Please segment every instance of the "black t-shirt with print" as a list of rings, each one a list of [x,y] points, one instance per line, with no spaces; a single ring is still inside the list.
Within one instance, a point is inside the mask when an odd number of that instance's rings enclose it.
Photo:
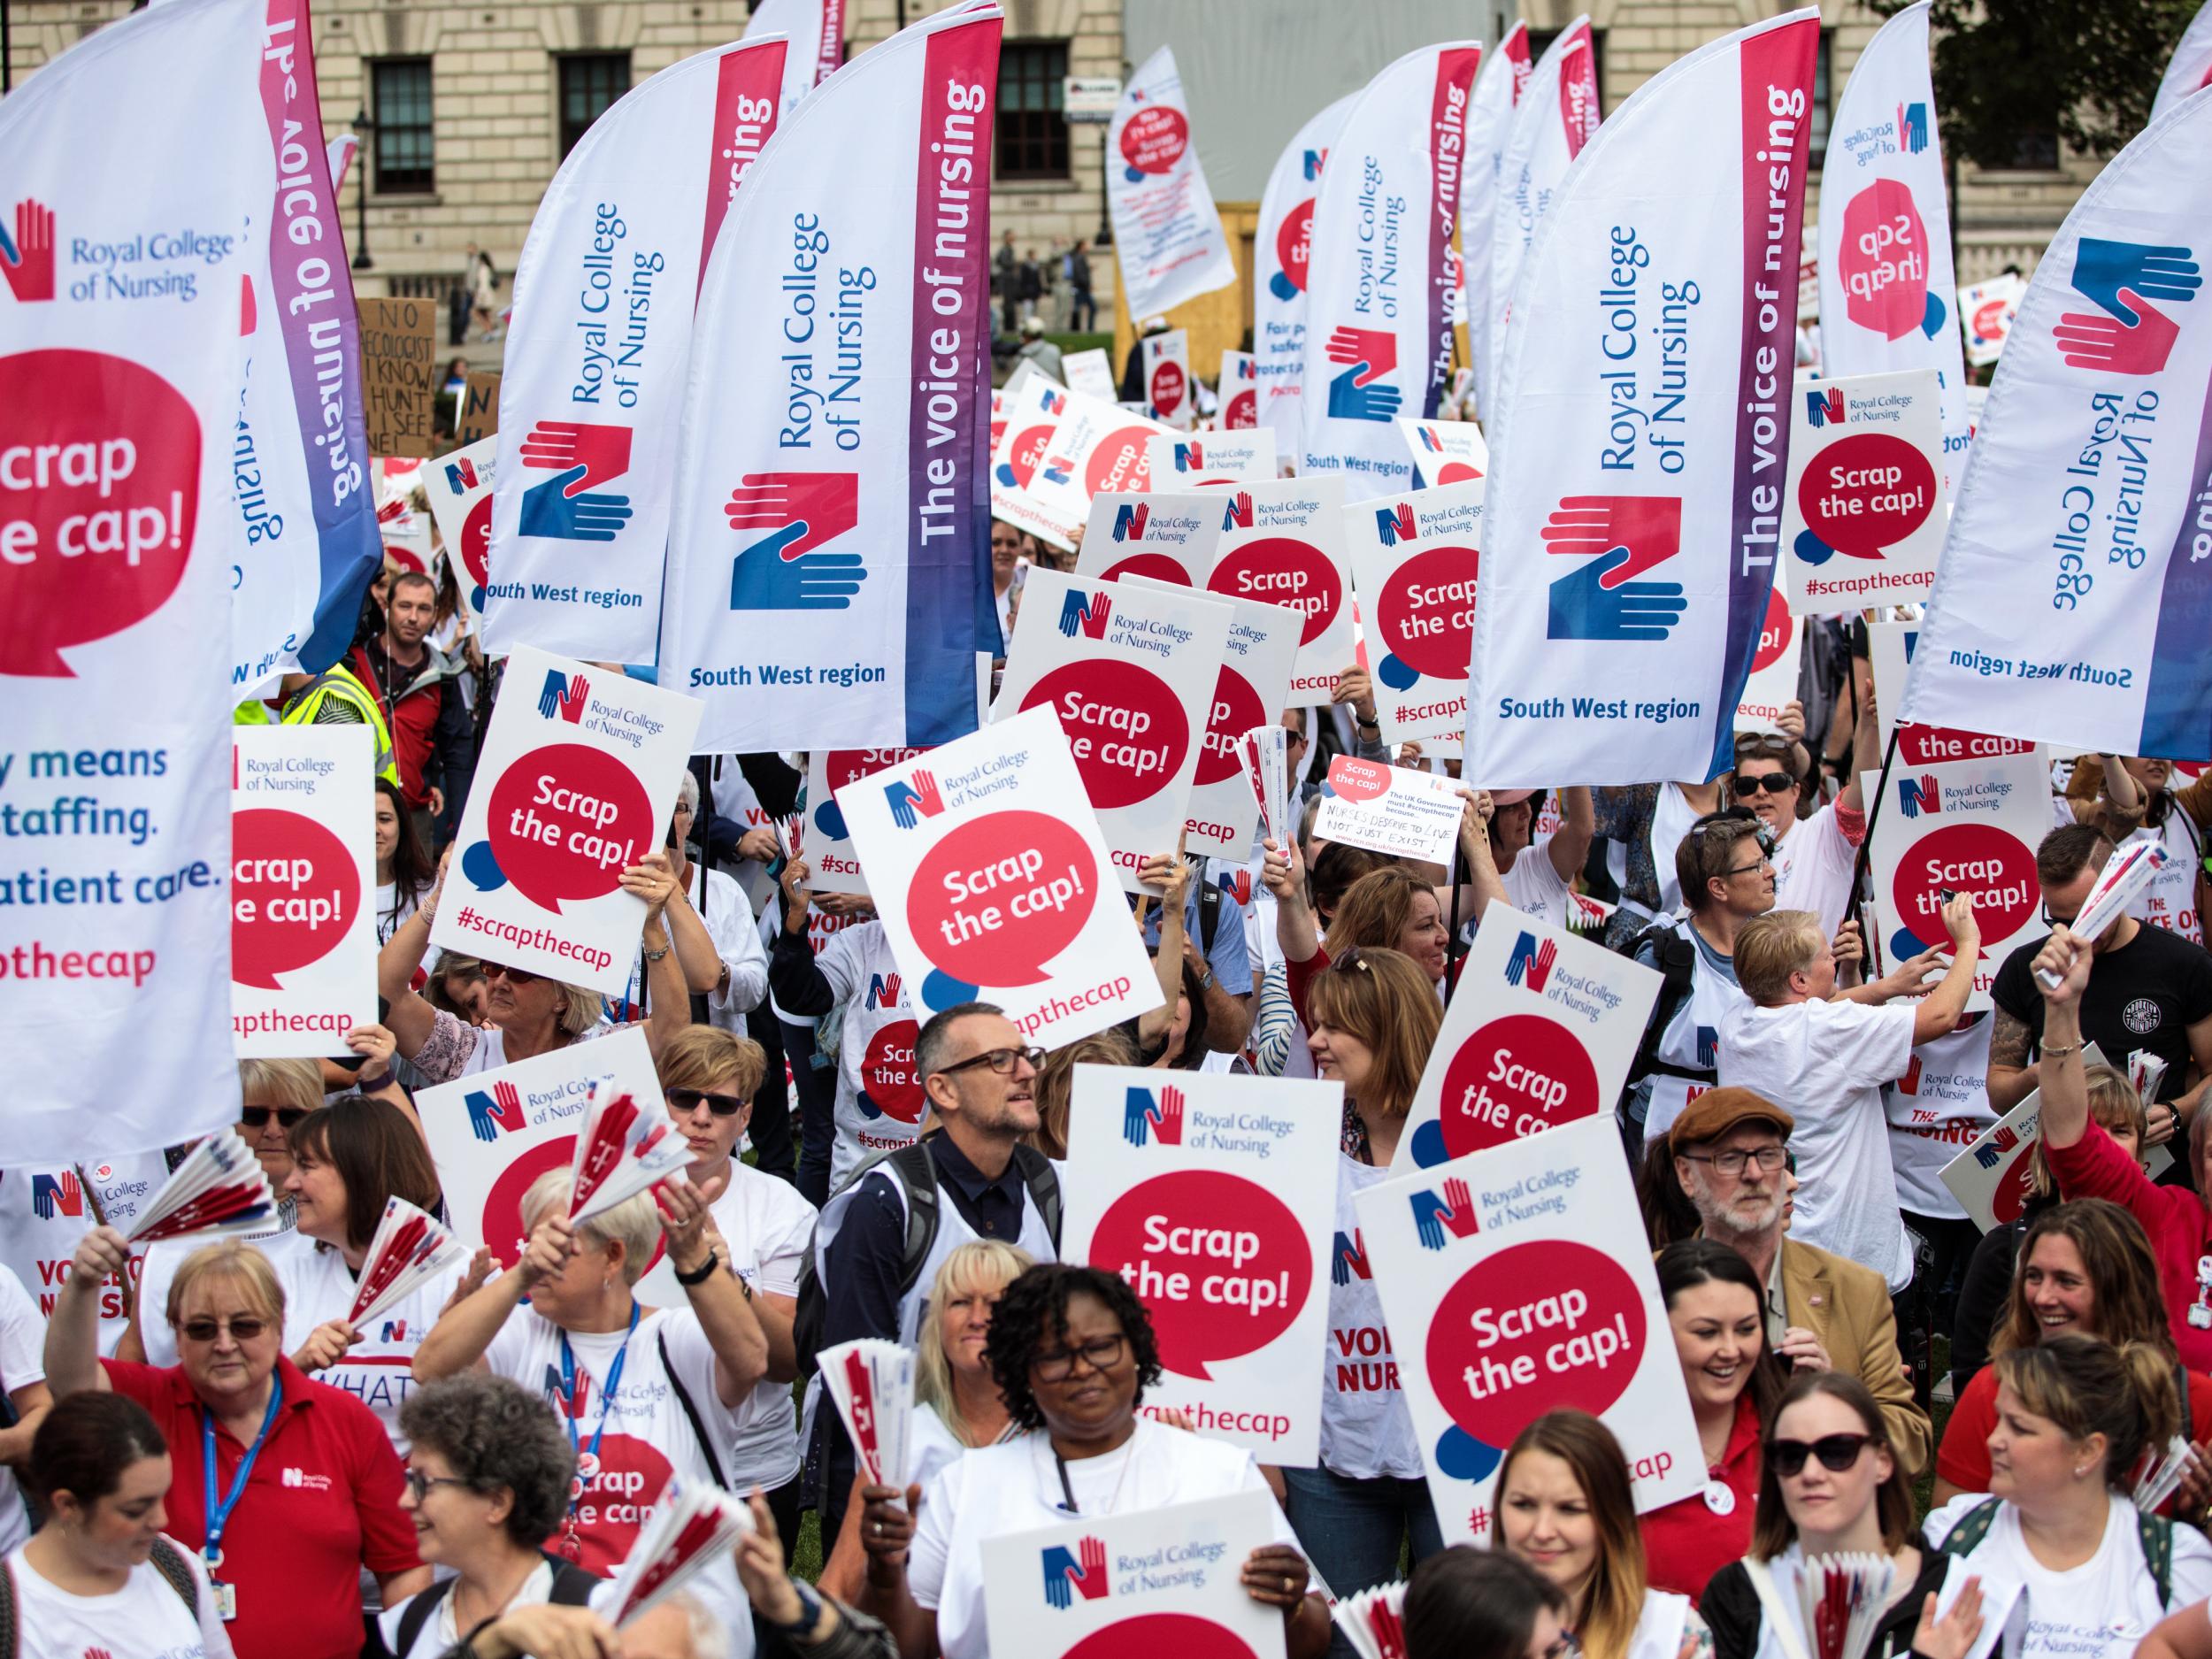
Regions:
[[[2188,1090],[2189,1026],[2212,1015],[2212,953],[2167,931],[2145,924],[2125,948],[2097,956],[2083,998],[2080,1020],[2084,1038],[2097,1044],[2108,1063],[2120,1066],[2131,1051],[2146,1048],[2169,1062],[2158,1098],[2170,1101]],[[1991,990],[1994,1006],[2027,1024],[2039,1048],[2046,1006],[2032,967],[2047,935],[2013,950],[2000,969]]]

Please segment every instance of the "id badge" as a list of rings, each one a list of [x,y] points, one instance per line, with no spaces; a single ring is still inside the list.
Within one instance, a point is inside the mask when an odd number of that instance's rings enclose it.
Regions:
[[[226,1623],[234,1621],[237,1616],[236,1586],[227,1582],[211,1580],[211,1586],[219,1618]]]

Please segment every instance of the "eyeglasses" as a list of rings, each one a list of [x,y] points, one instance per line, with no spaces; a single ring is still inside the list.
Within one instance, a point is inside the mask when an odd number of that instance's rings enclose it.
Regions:
[[[2065,916],[2055,914],[2047,902],[2041,909],[2042,919],[2046,926],[2055,927],[2060,926],[2072,927],[2077,920],[2078,916]]]
[[[420,1504],[432,1488],[447,1485],[466,1487],[471,1483],[459,1478],[449,1477],[432,1477],[411,1467],[405,1472],[405,1480],[408,1488],[417,1504]]]
[[[1753,864],[1730,867],[1725,873],[1731,877],[1741,874],[1760,872],[1771,868],[1771,860],[1763,853]]]
[[[1825,1436],[1810,1443],[1795,1440],[1775,1440],[1767,1452],[1778,1476],[1787,1479],[1801,1475],[1809,1457],[1816,1457],[1824,1468],[1838,1474],[1852,1468],[1873,1437],[1864,1433],[1840,1433]]]
[[[252,1341],[262,1335],[269,1327],[270,1322],[255,1316],[242,1316],[224,1320],[207,1318],[192,1319],[177,1327],[180,1335],[195,1343],[206,1344],[217,1340],[226,1329],[234,1340],[242,1343]]]
[[[1761,1173],[1771,1174],[1782,1168],[1787,1157],[1786,1148],[1779,1145],[1749,1149],[1732,1148],[1716,1155],[1678,1154],[1687,1161],[1709,1163],[1719,1175],[1729,1178],[1740,1177],[1744,1171],[1747,1162],[1755,1162]]]
[[[280,1127],[288,1133],[308,1115],[307,1109],[290,1107],[247,1106],[241,1109],[239,1119],[242,1125],[258,1132],[265,1130],[273,1115]]]
[[[944,1067],[934,1075],[950,1075],[981,1066],[987,1066],[995,1075],[1010,1076],[1018,1063],[1025,1061],[1033,1070],[1041,1066],[1047,1052],[1041,1047],[995,1048]]]
[[[1054,1382],[1065,1381],[1073,1375],[1078,1358],[1093,1371],[1109,1371],[1121,1362],[1126,1341],[1124,1334],[1098,1338],[1073,1348],[1036,1355],[1031,1362],[1031,1372],[1039,1381]]]
[[[535,982],[542,977],[534,972],[489,962],[481,964],[481,976],[487,982],[503,976],[512,986],[521,986]]]
[[[664,1101],[678,1114],[689,1114],[703,1102],[716,1118],[733,1117],[746,1109],[748,1102],[737,1095],[713,1093],[690,1088],[672,1088],[664,1091]]]
[[[1734,793],[1740,798],[1748,798],[1763,792],[1776,795],[1785,794],[1795,787],[1797,780],[1792,773],[1786,771],[1763,774],[1736,773],[1733,782]]]

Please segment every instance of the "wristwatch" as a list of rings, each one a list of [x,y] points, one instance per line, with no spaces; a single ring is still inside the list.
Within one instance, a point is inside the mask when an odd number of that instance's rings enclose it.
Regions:
[[[788,1622],[771,1622],[771,1627],[787,1638],[795,1638],[810,1633],[822,1618],[823,1604],[818,1594],[811,1586],[795,1577],[790,1577],[789,1583],[800,1603],[801,1612],[799,1617]]]
[[[690,1287],[703,1284],[712,1276],[718,1264],[718,1259],[710,1248],[706,1257],[698,1268],[689,1272],[678,1271],[673,1274],[680,1286]]]
[[[1198,978],[1198,983],[1202,992],[1211,989],[1217,982],[1216,977],[1210,965],[1201,968]]]

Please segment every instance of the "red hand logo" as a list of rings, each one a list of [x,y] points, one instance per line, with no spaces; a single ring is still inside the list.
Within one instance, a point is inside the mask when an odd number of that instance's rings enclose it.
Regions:
[[[778,529],[796,524],[803,533],[780,548],[780,557],[787,563],[851,530],[857,523],[857,476],[849,473],[768,472],[745,474],[725,510],[733,530]]]
[[[1333,330],[1325,344],[1325,354],[1330,361],[1340,364],[1364,364],[1364,371],[1354,379],[1355,387],[1365,387],[1396,367],[1396,342],[1394,334],[1387,331],[1340,326]]]
[[[1588,495],[1563,497],[1540,534],[1552,554],[1571,556],[1599,555],[1624,547],[1628,558],[1601,579],[1601,586],[1609,589],[1622,585],[1679,552],[1681,506],[1679,498]]]
[[[632,434],[628,427],[590,424],[539,421],[524,440],[519,452],[524,467],[564,472],[581,465],[583,472],[563,488],[563,495],[573,497],[622,475],[629,470]]]
[[[2118,289],[2119,300],[2140,317],[2134,327],[2102,313],[2063,313],[2053,333],[2068,366],[2128,375],[2151,375],[2163,371],[2178,334],[2177,324],[2151,306],[2131,288]]]
[[[52,300],[55,293],[54,213],[33,199],[26,199],[16,205],[14,234],[12,242],[0,227],[0,272],[18,302]]]

